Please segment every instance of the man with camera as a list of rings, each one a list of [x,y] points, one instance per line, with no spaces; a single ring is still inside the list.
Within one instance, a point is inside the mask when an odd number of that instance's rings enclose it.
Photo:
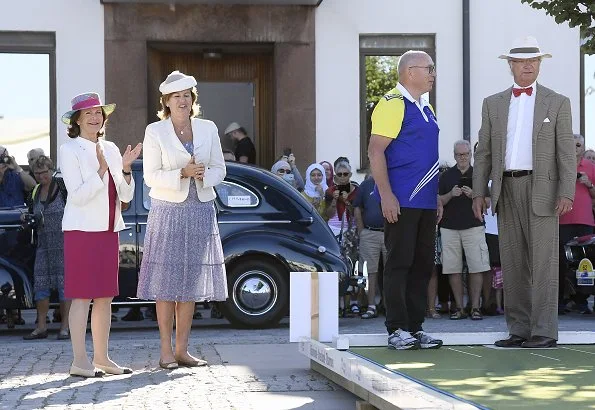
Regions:
[[[454,143],[454,156],[456,165],[448,169],[440,176],[439,185],[439,193],[444,208],[443,217],[440,224],[440,230],[442,242],[442,252],[443,274],[448,274],[450,283],[457,306],[457,310],[450,315],[452,320],[462,319],[467,317],[464,307],[463,298],[463,251],[465,256],[469,273],[469,297],[471,304],[471,310],[470,315],[472,320],[481,320],[480,299],[483,281],[483,274],[490,271],[489,256],[488,249],[485,238],[485,228],[483,222],[475,218],[472,207],[472,182],[473,168],[471,164],[471,150],[470,143],[465,140],[460,140]]]
[[[9,155],[8,150],[4,147],[0,145],[0,207],[7,207],[24,206],[26,194],[32,190],[36,183],[34,179],[23,170],[16,162],[14,158]]]
[[[588,160],[583,158],[585,150],[585,144],[584,137],[579,134],[574,134],[577,164],[577,171],[576,188],[573,206],[569,212],[560,216],[559,221],[559,297],[558,314],[564,314],[566,305],[565,292],[566,275],[568,271],[565,253],[564,245],[573,238],[592,234],[595,223],[595,219],[592,210],[592,201],[595,196],[595,165]],[[581,294],[580,292],[573,296],[573,298],[579,312],[585,314],[592,313],[588,306],[588,294]]]

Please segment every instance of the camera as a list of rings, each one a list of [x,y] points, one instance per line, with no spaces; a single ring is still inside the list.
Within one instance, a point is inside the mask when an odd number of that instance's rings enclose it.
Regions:
[[[0,156],[0,164],[4,164],[9,165],[11,162],[11,158],[7,155],[4,155]]]
[[[285,148],[283,151],[283,155],[288,157],[288,156],[292,154],[292,149],[290,148]]]
[[[23,216],[23,220],[25,224],[26,225],[30,227],[42,227],[44,222],[43,214],[41,212],[37,212],[35,213],[24,213]]]
[[[350,193],[351,189],[351,188],[350,184],[347,184],[343,185],[337,185],[337,189],[341,195],[343,192]]]

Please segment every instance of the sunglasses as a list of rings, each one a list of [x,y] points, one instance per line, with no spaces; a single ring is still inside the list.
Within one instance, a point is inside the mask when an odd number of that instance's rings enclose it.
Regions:
[[[580,143],[576,143],[576,147],[580,147],[583,145]]]
[[[346,177],[350,176],[351,173],[349,172],[339,172],[335,173],[336,176],[341,177]]]
[[[288,174],[292,172],[290,169],[278,169],[277,172],[280,173],[284,174]]]

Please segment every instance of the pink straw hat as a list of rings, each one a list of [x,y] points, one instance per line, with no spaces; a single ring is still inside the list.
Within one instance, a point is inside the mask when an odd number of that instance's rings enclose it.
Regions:
[[[70,125],[71,123],[71,117],[78,111],[86,109],[98,107],[102,107],[102,108],[107,118],[115,109],[116,104],[102,104],[99,94],[91,92],[87,92],[76,96],[71,100],[72,109],[73,110],[69,111],[62,116],[62,120],[65,124]]]

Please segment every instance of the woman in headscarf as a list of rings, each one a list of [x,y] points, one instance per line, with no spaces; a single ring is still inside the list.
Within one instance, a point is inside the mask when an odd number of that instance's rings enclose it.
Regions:
[[[325,192],[328,188],[325,176],[325,171],[323,166],[314,162],[307,168],[306,175],[306,179],[304,191],[302,194],[314,207],[324,218],[326,206],[324,199]]]
[[[296,181],[291,166],[287,161],[283,160],[279,160],[271,167],[271,172],[275,174],[281,178],[293,187],[297,189]]]

